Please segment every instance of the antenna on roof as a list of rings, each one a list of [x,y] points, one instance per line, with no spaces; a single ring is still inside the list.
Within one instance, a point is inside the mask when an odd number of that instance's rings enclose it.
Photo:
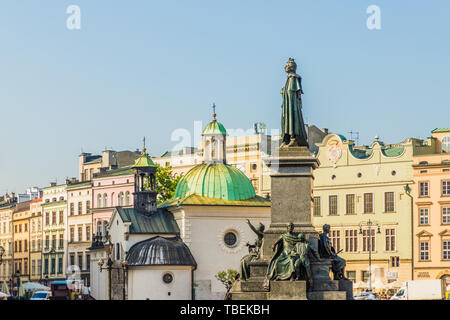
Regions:
[[[353,140],[353,135],[355,135],[356,145],[357,147],[359,144],[359,132],[355,132],[351,130],[350,132],[349,132],[351,136],[350,137],[351,140]]]

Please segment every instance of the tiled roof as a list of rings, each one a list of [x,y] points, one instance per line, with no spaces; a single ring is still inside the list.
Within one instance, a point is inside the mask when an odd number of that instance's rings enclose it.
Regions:
[[[445,132],[450,132],[450,128],[437,128],[433,130],[432,129],[432,133]]]
[[[133,208],[116,207],[116,209],[121,218],[123,222],[131,222],[130,231],[129,229],[130,234],[179,234],[180,231],[172,213],[165,209],[160,208],[159,207],[155,213],[149,214],[140,213]]]
[[[90,186],[91,185],[91,181],[84,181],[86,182],[81,182],[73,183],[73,184],[71,183],[67,185],[67,189],[76,188],[87,186]]]
[[[107,171],[94,174],[94,178],[112,177],[117,176],[121,176],[132,175],[135,173],[134,172],[131,166],[124,166],[126,167],[122,167],[114,169],[107,170]]]

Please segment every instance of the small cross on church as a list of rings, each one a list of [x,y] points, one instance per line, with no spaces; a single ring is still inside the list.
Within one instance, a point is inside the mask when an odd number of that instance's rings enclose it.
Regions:
[[[216,118],[216,106],[214,102],[212,106],[213,110],[213,117],[215,121]]]

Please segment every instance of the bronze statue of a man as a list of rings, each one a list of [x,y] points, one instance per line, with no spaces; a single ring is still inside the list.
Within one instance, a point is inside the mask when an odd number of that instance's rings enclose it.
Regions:
[[[271,248],[276,252],[270,261],[266,274],[266,278],[264,286],[267,289],[269,285],[269,280],[295,280],[296,274],[295,263],[299,256],[299,254],[296,249],[296,244],[302,240],[293,232],[294,226],[292,222],[287,225],[287,232],[281,235]]]
[[[253,232],[257,235],[257,239],[253,245],[247,242],[247,246],[249,251],[249,253],[241,259],[240,268],[240,280],[246,280],[250,277],[250,273],[249,262],[259,260],[260,256],[260,251],[264,235],[265,226],[261,222],[259,225],[257,230],[247,218],[247,223]]]
[[[295,263],[296,277],[297,280],[306,279],[308,284],[311,289],[313,286],[313,282],[310,264],[310,256],[317,257],[315,258],[320,259],[318,252],[311,247],[310,243],[306,240],[306,236],[302,233],[300,237],[300,242],[296,246],[296,250],[298,254],[298,258]]]
[[[318,236],[320,237],[319,244],[319,253],[321,258],[332,259],[332,269],[334,277],[334,280],[345,279],[344,270],[346,265],[346,261],[342,258],[338,256],[333,246],[332,247],[331,239],[327,236],[330,232],[330,225],[326,223],[323,227],[323,232]]]
[[[303,94],[301,83],[301,77],[296,72],[297,66],[293,58],[289,58],[284,69],[288,73],[285,85],[282,89],[281,92],[283,98],[282,109],[282,119],[281,123],[282,135],[282,142],[281,147],[304,146],[308,146],[307,136],[301,110],[302,106],[301,94]]]

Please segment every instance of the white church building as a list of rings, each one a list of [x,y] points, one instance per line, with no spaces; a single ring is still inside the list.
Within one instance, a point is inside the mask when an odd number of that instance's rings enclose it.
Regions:
[[[134,166],[136,181],[134,197],[135,201],[133,208],[116,207],[109,223],[111,262],[118,271],[117,276],[112,278],[110,285],[113,289],[111,295],[112,299],[183,299],[187,300],[224,299],[226,288],[214,277],[218,272],[230,269],[238,271],[241,258],[248,253],[247,242],[253,243],[256,237],[247,224],[247,218],[253,224],[264,223],[267,228],[270,221],[270,200],[257,196],[250,180],[238,169],[226,163],[226,130],[222,124],[217,121],[214,113],[213,119],[206,127],[202,134],[204,141],[203,162],[187,172],[179,182],[173,198],[156,208],[155,173],[157,169],[145,150]],[[108,278],[103,276],[103,281],[99,280],[97,285],[108,287]],[[98,273],[98,269],[93,266],[90,273]],[[125,286],[125,290],[120,285],[121,281]]]

